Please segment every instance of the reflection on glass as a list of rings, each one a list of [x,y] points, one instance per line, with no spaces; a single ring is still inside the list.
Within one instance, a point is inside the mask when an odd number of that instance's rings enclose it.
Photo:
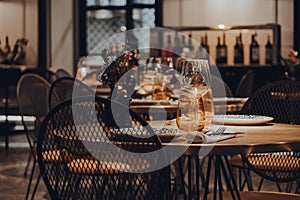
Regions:
[[[126,4],[126,0],[86,0],[87,4],[87,6],[125,6]]]
[[[154,8],[150,9],[148,8],[145,8],[141,9],[133,9],[133,12],[132,17],[134,21],[133,20],[134,26],[135,28],[148,27],[155,27],[155,10]]]
[[[120,33],[121,31],[121,27],[125,25],[126,25],[125,12],[126,14],[125,10],[98,10],[96,11],[88,11],[87,14],[87,51],[90,52],[101,42],[115,34]]]
[[[154,4],[155,2],[155,0],[133,0],[133,3],[138,4]]]
[[[211,83],[209,67],[207,60],[193,59],[189,59],[185,60],[181,60],[179,64],[182,70],[180,83],[181,85],[181,92],[179,98],[178,104],[177,117],[176,121],[179,128],[186,131],[201,131],[204,127],[209,125],[212,120],[213,114],[213,105],[211,87]]]

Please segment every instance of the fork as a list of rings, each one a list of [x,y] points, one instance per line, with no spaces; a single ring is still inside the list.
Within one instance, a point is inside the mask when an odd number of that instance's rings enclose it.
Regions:
[[[226,128],[227,127],[221,126],[216,130],[215,131],[213,130],[208,130],[205,134],[209,136],[217,135],[221,135],[225,132]]]

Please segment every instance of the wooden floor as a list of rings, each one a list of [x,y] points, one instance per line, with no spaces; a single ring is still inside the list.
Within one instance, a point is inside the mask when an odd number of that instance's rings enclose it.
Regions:
[[[28,175],[25,179],[24,175],[24,171],[27,161],[29,150],[26,140],[25,135],[19,135],[10,137],[10,147],[8,151],[4,147],[4,138],[0,136],[0,199],[7,200],[19,200],[25,199],[25,196],[29,179],[30,171],[28,171]],[[40,200],[48,200],[49,198],[48,194],[44,185],[43,181],[41,181],[35,199]],[[262,190],[267,191],[277,191],[277,188],[275,184],[271,182],[265,181]],[[253,174],[254,189],[256,189],[260,178]],[[174,199],[182,199],[182,195],[178,194]],[[36,173],[33,185],[34,185],[38,173]],[[213,185],[213,181],[211,181],[210,187],[214,186]]]

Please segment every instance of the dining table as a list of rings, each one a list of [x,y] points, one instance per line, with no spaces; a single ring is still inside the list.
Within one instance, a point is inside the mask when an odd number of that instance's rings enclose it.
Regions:
[[[228,156],[239,154],[245,155],[251,153],[265,153],[283,151],[300,151],[300,125],[275,123],[271,121],[248,125],[244,122],[242,125],[220,124],[213,124],[210,126],[224,126],[229,133],[227,138],[222,135],[215,135],[213,140],[209,139],[198,142],[193,142],[175,139],[178,137],[184,137],[181,135],[177,135],[173,133],[167,134],[166,133],[158,134],[162,141],[163,145],[169,148],[169,152],[176,151],[184,149],[183,156],[199,159],[199,157],[209,157],[207,176],[211,175],[210,174],[211,163],[214,157],[215,163],[215,167],[219,167],[217,172],[220,178],[223,170],[223,175],[228,183],[231,183],[230,189],[232,197],[232,199],[241,199],[232,170],[230,166]],[[192,177],[194,169],[200,167],[199,165],[193,165],[190,159],[188,165],[188,199],[196,198],[194,199],[200,199],[198,174]],[[178,130],[175,120],[167,120],[165,121],[149,121],[150,125],[156,129],[154,130]],[[217,195],[216,186],[217,182],[219,182],[219,188],[222,181],[215,177],[214,195]],[[208,181],[206,181],[205,186],[204,199],[206,199],[208,194]],[[165,141],[166,134],[169,138],[173,135],[174,139]],[[222,194],[219,192],[220,199],[222,199]]]
[[[165,114],[166,118],[169,119],[175,118],[176,116],[177,111],[178,107],[178,100],[176,99],[165,99],[161,100],[145,99],[131,99],[130,104],[130,108],[145,118],[154,118],[151,115],[155,113],[156,115],[161,116],[161,114]],[[242,109],[243,105],[244,105],[248,98],[242,97],[244,98],[236,97],[216,97],[218,98],[213,98],[214,106],[214,113],[217,114],[224,114],[226,113],[231,114],[235,114],[239,113]]]

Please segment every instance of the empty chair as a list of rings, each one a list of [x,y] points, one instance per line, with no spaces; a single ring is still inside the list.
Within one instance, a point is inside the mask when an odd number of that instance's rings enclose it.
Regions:
[[[64,69],[60,68],[56,70],[55,75],[56,79],[58,79],[64,77],[72,77],[70,73]]]
[[[95,96],[95,92],[88,86],[79,80],[75,78],[71,77],[63,77],[56,80],[56,81],[52,83],[49,93],[49,109],[53,108],[60,103],[67,100],[71,99],[72,97],[87,96]]]
[[[39,68],[39,67],[37,68],[27,68],[22,72],[23,74],[28,73],[32,73],[37,74],[45,79],[50,83],[54,82],[56,79],[55,74],[52,70],[43,68]]]
[[[164,199],[165,191],[168,187],[168,183],[169,171],[168,167],[159,168],[159,164],[166,161],[166,156],[162,148],[161,142],[150,126],[136,114],[127,107],[113,101],[107,99],[96,97],[82,97],[63,102],[50,111],[44,121],[40,130],[37,147],[39,167],[46,186],[52,199]],[[52,156],[46,152],[53,152],[58,151],[62,153],[56,156],[62,161],[55,163],[43,158]]]
[[[29,195],[33,176],[35,171],[36,161],[36,149],[37,135],[39,124],[41,124],[44,118],[48,112],[48,96],[50,85],[50,83],[38,74],[31,73],[27,73],[22,75],[18,82],[17,89],[17,99],[19,111],[22,118],[22,123],[24,127],[30,148],[30,154],[28,160],[27,166],[24,174],[26,177],[28,167],[32,159],[33,163],[29,182],[26,198],[27,199]],[[33,116],[37,119],[35,125],[30,121],[26,120],[26,116]],[[33,199],[40,177],[39,177],[33,192],[32,197]]]
[[[17,105],[16,100],[16,89],[18,81],[21,75],[21,70],[18,68],[0,68],[0,95],[1,100],[0,105],[0,111],[2,115],[5,115],[5,121],[0,123],[0,127],[1,135],[2,133],[5,137],[5,145],[7,150],[9,147],[9,136],[13,133],[13,129],[15,125],[15,123],[11,121],[8,120],[8,115],[17,114],[19,114]]]
[[[274,117],[274,122],[292,124],[300,124],[300,82],[286,80],[270,83],[257,90],[256,92],[249,97],[242,110],[242,113],[247,114],[262,115]],[[243,160],[247,168],[252,170],[263,178],[276,182],[278,187],[278,190],[281,191],[280,182],[289,182],[299,180],[300,176],[300,152],[281,151],[283,152],[265,153],[250,153],[246,155],[242,155]],[[262,181],[257,189],[261,189]],[[291,188],[287,188],[288,192]]]
[[[214,98],[215,97],[232,97],[233,95],[233,94],[230,88],[227,83],[220,78],[214,75],[211,75],[212,89]]]
[[[242,76],[241,80],[240,80],[236,89],[235,96],[238,97],[249,97],[251,94],[253,89],[254,77],[254,71],[252,70],[248,70],[248,72]]]

